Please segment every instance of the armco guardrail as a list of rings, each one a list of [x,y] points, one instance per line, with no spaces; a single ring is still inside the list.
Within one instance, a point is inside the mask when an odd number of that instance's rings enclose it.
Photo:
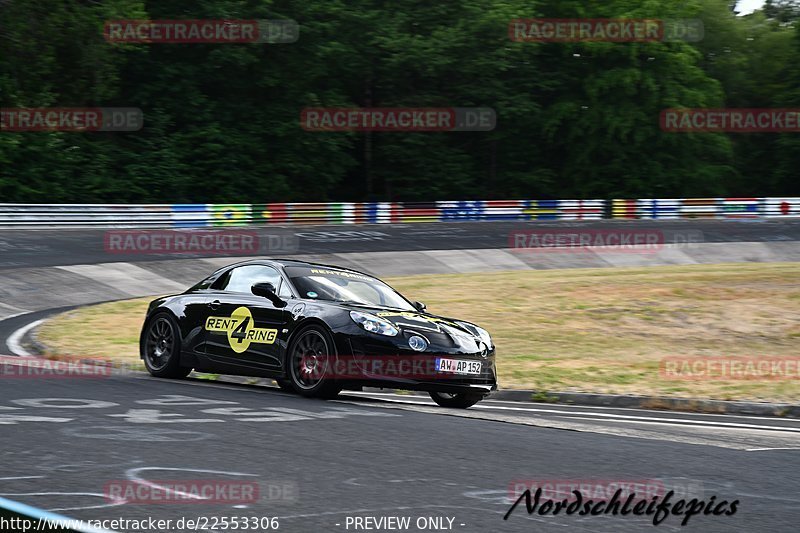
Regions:
[[[365,224],[454,221],[551,219],[558,220],[587,220],[603,218],[605,200],[522,200],[500,201],[386,202],[364,203],[289,203],[243,204],[105,205],[87,204],[54,205],[38,204],[0,204],[0,227],[56,227],[104,226],[127,227],[168,226],[181,227],[235,226],[255,224]]]
[[[800,217],[800,198],[706,198],[702,199],[529,200],[487,200],[463,201],[347,203],[185,204],[133,204],[129,205],[69,204],[0,204],[0,228],[71,227],[197,227],[240,226],[258,224],[363,224],[502,220],[595,220],[603,218],[621,218],[638,219]]]
[[[800,198],[692,198],[688,199],[642,199],[628,200],[616,199],[611,201],[612,218],[645,219],[713,218],[719,219],[736,218],[759,218],[800,217]]]

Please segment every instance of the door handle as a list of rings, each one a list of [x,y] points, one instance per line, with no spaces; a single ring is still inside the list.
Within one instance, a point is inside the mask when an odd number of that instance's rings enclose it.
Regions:
[[[207,304],[210,309],[214,310],[218,309],[221,304],[219,300],[215,300],[212,302],[210,302]]]

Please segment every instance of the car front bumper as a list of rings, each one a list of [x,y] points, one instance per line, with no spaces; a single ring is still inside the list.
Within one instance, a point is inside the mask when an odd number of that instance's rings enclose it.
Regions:
[[[358,335],[337,335],[337,368],[346,370],[342,372],[335,372],[335,377],[343,382],[344,388],[365,387],[391,388],[435,392],[488,394],[497,389],[497,377],[494,346],[477,352],[466,352],[458,346],[445,346],[433,344],[424,352],[413,351],[408,347],[407,340],[401,336],[391,337],[364,334],[360,331]],[[466,374],[437,371],[438,360],[443,358],[480,364],[480,373]]]

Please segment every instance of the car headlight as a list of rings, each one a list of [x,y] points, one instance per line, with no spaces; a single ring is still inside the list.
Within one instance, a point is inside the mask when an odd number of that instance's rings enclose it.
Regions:
[[[369,332],[389,336],[396,336],[399,332],[397,328],[390,322],[371,314],[351,310],[350,315],[353,321],[360,325],[363,329]]]
[[[464,322],[458,322],[459,326],[460,325],[477,336],[490,348],[493,346],[492,340],[490,334],[484,329],[478,326]]]

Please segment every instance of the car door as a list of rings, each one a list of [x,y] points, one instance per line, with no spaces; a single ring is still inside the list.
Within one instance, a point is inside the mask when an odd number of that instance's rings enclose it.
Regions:
[[[205,326],[207,319],[213,311],[209,305],[212,301],[217,299],[216,293],[210,289],[219,276],[215,274],[192,287],[181,299],[183,307],[183,314],[178,317],[182,332],[185,352],[190,352],[194,355],[204,355],[206,351],[205,343],[207,339],[207,333]]]
[[[254,283],[272,283],[280,294],[287,294],[288,287],[282,287],[283,279],[277,269],[266,265],[245,265],[231,269],[216,283],[214,297],[209,303],[211,311],[205,325],[206,333],[206,356],[213,361],[234,367],[271,371],[280,369],[284,344],[287,336],[284,331],[291,315],[287,308],[279,308],[266,298],[252,294],[250,289]]]

